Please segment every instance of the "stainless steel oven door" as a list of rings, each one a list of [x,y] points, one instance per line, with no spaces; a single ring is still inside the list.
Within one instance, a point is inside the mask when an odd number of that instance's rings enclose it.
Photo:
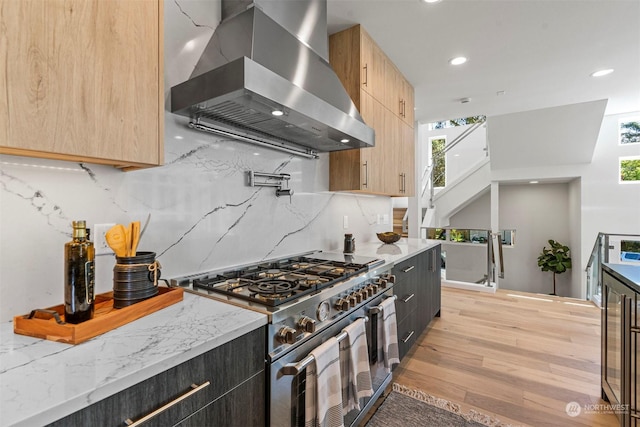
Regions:
[[[343,328],[358,318],[367,316],[367,307],[377,305],[388,295],[380,295],[366,305],[355,310],[326,329],[322,333],[274,361],[270,364],[269,393],[269,425],[274,427],[289,426],[304,426],[305,390],[305,382],[306,370],[302,370],[296,375],[286,373],[285,366],[299,362],[308,356],[313,349],[317,347],[331,337],[339,335]],[[391,381],[391,374],[386,374],[384,379],[377,376],[382,374],[376,371],[373,384],[374,394],[371,398],[364,398],[360,400],[361,411],[354,410],[345,415],[344,426],[355,426],[366,413]],[[367,336],[370,356],[375,351],[369,338],[371,334],[370,322],[367,322]],[[374,371],[372,371],[372,380],[374,377]],[[391,293],[391,289],[384,294]]]

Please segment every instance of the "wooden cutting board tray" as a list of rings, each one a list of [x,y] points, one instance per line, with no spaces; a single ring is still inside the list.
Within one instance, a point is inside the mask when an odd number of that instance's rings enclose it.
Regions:
[[[96,295],[94,317],[87,321],[77,324],[60,324],[52,317],[47,319],[34,317],[30,319],[28,314],[14,317],[14,333],[65,343],[78,344],[147,315],[176,303],[182,300],[184,291],[182,288],[174,288],[158,287],[159,292],[156,296],[123,308],[117,309],[113,307],[113,292]],[[62,304],[47,309],[58,313],[60,319],[64,322],[64,305]]]

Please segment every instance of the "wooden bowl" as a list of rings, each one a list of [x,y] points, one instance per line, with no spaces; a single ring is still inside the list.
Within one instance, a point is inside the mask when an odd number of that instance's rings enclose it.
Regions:
[[[377,236],[379,240],[386,244],[391,244],[396,242],[401,239],[401,235],[397,233],[393,232],[385,232],[383,233],[377,233]]]

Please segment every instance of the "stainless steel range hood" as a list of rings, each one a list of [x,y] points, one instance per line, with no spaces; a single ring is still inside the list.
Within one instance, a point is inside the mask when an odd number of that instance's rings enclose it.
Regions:
[[[189,80],[171,88],[171,112],[191,118],[191,127],[224,135],[309,157],[317,157],[316,153],[374,146],[374,130],[365,124],[339,79],[328,62],[328,40],[326,20],[326,0],[301,0],[295,1],[277,0],[222,0],[222,21],[215,31]]]

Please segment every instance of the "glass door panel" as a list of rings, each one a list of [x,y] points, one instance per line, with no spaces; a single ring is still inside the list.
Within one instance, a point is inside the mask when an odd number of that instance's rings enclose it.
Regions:
[[[607,298],[606,339],[607,343],[606,358],[607,364],[605,373],[606,377],[605,379],[609,385],[617,401],[620,402],[621,396],[621,364],[622,344],[621,340],[622,334],[621,328],[622,314],[622,296],[609,287],[607,287]]]

